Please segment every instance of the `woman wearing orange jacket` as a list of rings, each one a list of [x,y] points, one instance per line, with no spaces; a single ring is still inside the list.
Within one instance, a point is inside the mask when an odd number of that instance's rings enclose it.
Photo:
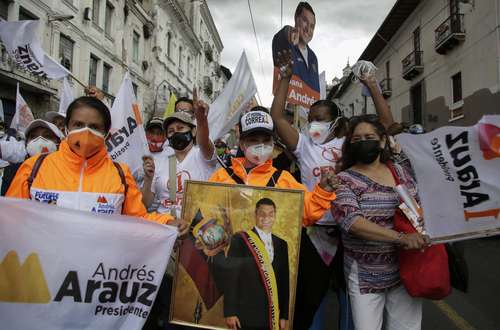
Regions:
[[[177,221],[169,215],[148,214],[142,202],[142,197],[130,172],[126,165],[113,162],[106,151],[105,139],[111,128],[111,115],[105,104],[96,98],[85,96],[77,99],[68,106],[65,124],[67,132],[67,138],[61,142],[59,150],[49,154],[39,155],[28,159],[20,167],[6,195],[10,197],[29,199],[56,205],[62,207],[105,214],[120,214],[139,217],[162,224],[167,224],[179,225],[179,230],[184,231],[187,227],[184,223]]]

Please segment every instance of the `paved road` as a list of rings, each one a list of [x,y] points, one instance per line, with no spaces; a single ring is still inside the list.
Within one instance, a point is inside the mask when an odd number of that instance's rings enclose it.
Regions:
[[[424,301],[422,330],[464,330],[468,329],[487,330],[500,330],[500,237],[494,237],[485,239],[472,240],[459,243],[464,245],[465,255],[469,268],[470,282],[469,292],[465,294],[456,290],[445,300],[437,302],[428,300]],[[327,313],[327,326],[325,330],[337,330],[336,313]],[[329,310],[337,311],[336,298],[331,293],[328,297]]]

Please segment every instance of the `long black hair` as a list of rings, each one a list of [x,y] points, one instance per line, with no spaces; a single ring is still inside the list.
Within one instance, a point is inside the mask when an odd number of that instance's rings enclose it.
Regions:
[[[105,132],[108,133],[111,127],[111,117],[110,112],[107,106],[103,102],[98,99],[94,97],[88,96],[81,96],[73,101],[68,107],[66,114],[65,123],[66,127],[68,127],[71,117],[74,111],[75,110],[81,107],[89,107],[94,109],[99,112],[104,122]]]
[[[385,136],[386,140],[386,143],[384,148],[381,153],[380,158],[381,163],[385,163],[391,159],[392,155],[391,151],[390,151],[388,135],[386,130],[379,120],[377,116],[373,115],[362,115],[360,116],[356,116],[351,118],[349,122],[349,129],[345,138],[342,149],[342,156],[340,161],[337,166],[338,168],[338,172],[343,171],[351,167],[357,163],[352,149],[351,140],[354,132],[357,126],[362,123],[366,123],[371,125],[375,130],[381,141]]]

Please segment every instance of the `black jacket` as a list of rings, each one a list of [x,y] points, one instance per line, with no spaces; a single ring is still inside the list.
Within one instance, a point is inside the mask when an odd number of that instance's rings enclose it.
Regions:
[[[224,287],[224,317],[234,316],[238,317],[243,328],[248,327],[267,327],[269,324],[268,301],[266,292],[254,258],[252,254],[239,233],[233,236],[226,261],[226,279]],[[280,313],[280,319],[288,319],[289,305],[289,274],[288,249],[286,241],[272,234],[274,252],[274,256],[272,264],[277,282]],[[253,231],[258,235],[255,229]]]

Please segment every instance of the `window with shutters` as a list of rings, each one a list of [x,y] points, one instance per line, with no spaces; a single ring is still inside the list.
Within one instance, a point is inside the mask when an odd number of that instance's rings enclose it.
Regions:
[[[99,59],[95,56],[92,53],[90,57],[89,76],[89,85],[92,86],[96,86],[97,84],[97,74]]]
[[[70,71],[72,71],[73,57],[74,42],[68,37],[62,34],[60,35],[59,50],[59,56],[61,65],[63,66]]]
[[[112,68],[109,64],[105,63],[104,62],[103,69],[103,80],[102,89],[104,92],[109,93],[109,87]]]
[[[135,30],[133,33],[133,60],[135,63],[139,63],[139,50],[140,36]]]
[[[114,9],[113,5],[109,2],[106,2],[105,21],[105,32],[107,36],[111,36],[112,30],[112,21],[113,17]]]

